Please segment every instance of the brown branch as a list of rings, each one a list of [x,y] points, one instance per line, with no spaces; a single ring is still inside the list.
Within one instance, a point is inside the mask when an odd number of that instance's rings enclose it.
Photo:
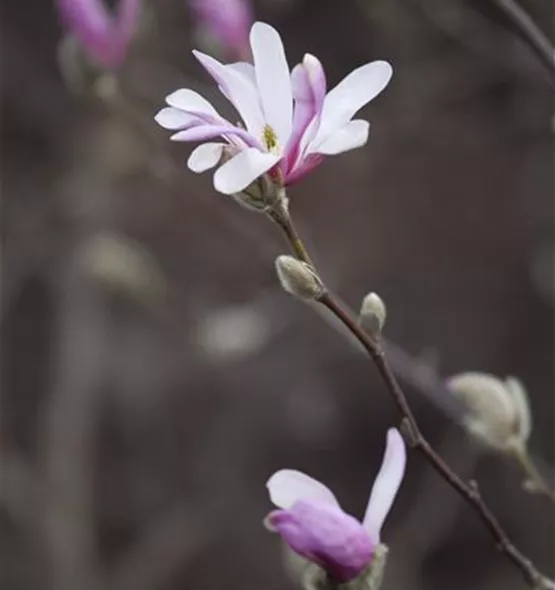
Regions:
[[[511,541],[497,519],[482,498],[475,481],[465,483],[433,449],[422,433],[406,397],[387,361],[381,342],[365,332],[356,319],[338,300],[329,290],[325,289],[318,301],[336,317],[361,344],[373,361],[390,395],[403,418],[402,425],[405,436],[412,447],[421,453],[439,475],[473,507],[495,541],[498,549],[520,570],[527,583],[536,590],[555,590],[555,583],[544,576],[526,556],[521,553]],[[269,217],[281,228],[292,250],[299,259],[312,265],[313,269],[317,272],[293,224],[287,208],[287,201],[282,201],[268,213]]]

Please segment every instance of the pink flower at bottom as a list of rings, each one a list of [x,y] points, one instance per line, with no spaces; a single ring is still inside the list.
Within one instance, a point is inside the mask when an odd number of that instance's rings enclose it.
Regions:
[[[386,449],[382,465],[373,485],[364,518],[361,522],[343,511],[333,494],[326,486],[301,472],[287,469],[276,472],[267,482],[271,500],[280,509],[270,512],[266,519],[267,526],[278,533],[293,551],[320,566],[335,582],[345,582],[356,578],[370,562],[380,539],[381,528],[394,500],[404,475],[406,463],[406,452],[403,439],[397,429],[389,429],[387,437]]]
[[[357,68],[328,93],[324,69],[317,58],[309,54],[290,73],[281,39],[277,31],[267,24],[257,22],[251,27],[250,40],[254,63],[239,62],[226,65],[203,53],[194,50],[194,55],[214,79],[222,92],[239,113],[243,122],[235,125],[223,118],[209,102],[193,90],[181,88],[166,97],[167,107],[160,110],[155,118],[160,125],[175,132],[171,140],[204,142],[193,151],[188,161],[189,168],[195,172],[202,172],[215,167],[225,160],[214,173],[214,185],[217,191],[226,194],[234,194],[242,191],[263,174],[269,173],[278,185],[288,185],[300,179],[323,161],[326,156],[338,154],[365,145],[369,134],[369,122],[351,117],[385,88],[392,76],[392,67],[385,61],[376,61]]]

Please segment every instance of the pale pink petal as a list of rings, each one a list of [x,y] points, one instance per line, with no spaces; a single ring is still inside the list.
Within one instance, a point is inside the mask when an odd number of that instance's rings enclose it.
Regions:
[[[191,126],[187,129],[179,131],[169,138],[173,141],[202,141],[219,137],[223,137],[234,144],[234,140],[236,137],[242,141],[241,146],[247,145],[252,146],[258,149],[263,149],[259,141],[254,138],[244,129],[227,125],[217,125],[201,123],[195,126]]]
[[[250,147],[240,152],[225,163],[217,170],[214,176],[214,186],[217,191],[221,193],[230,195],[241,191],[246,188],[259,177],[270,169],[279,161],[280,157],[274,154],[263,152],[256,148]]]
[[[385,454],[380,470],[375,480],[363,521],[363,525],[372,540],[376,544],[380,542],[380,532],[385,519],[392,505],[404,475],[406,464],[406,452],[404,440],[398,430],[392,428],[388,431]]]
[[[252,83],[242,74],[229,67],[222,64],[213,58],[198,51],[193,51],[193,53],[198,60],[219,85],[224,93],[236,109],[243,120],[248,130],[254,135],[261,139],[264,127],[264,121],[256,89]]]
[[[273,504],[282,509],[288,509],[292,507],[295,502],[302,500],[321,500],[326,501],[333,505],[338,507],[339,505],[334,495],[325,485],[300,471],[289,469],[283,469],[273,474],[268,480],[266,484]]]
[[[188,89],[179,89],[166,97],[166,103],[172,107],[191,113],[203,115],[212,120],[223,120],[213,106],[208,101],[195,91]]]
[[[197,173],[200,173],[212,168],[217,165],[221,158],[225,144],[221,143],[204,143],[194,149],[189,158],[187,164],[190,170]]]
[[[189,114],[181,110],[171,107],[165,107],[158,112],[155,117],[156,122],[162,127],[169,130],[175,130],[184,128],[193,123],[198,121],[198,117]]]
[[[274,130],[281,145],[285,145],[291,133],[293,108],[291,83],[289,70],[282,42],[278,32],[272,27],[264,23],[256,22],[251,29],[250,40],[253,54],[257,85],[266,123]]]
[[[392,75],[392,67],[385,61],[376,61],[360,67],[351,72],[347,77],[328,93],[324,101],[320,127],[315,139],[315,143],[320,143],[336,130],[344,126],[353,116],[359,110],[379,94],[386,86]]]
[[[366,143],[368,139],[370,124],[364,120],[352,120],[329,136],[319,145],[311,146],[310,151],[314,153],[329,155],[334,155],[360,147]]]

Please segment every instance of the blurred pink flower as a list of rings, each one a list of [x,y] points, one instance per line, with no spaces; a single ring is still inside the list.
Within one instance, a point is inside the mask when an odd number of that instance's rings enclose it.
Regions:
[[[281,470],[272,475],[267,483],[272,502],[281,509],[271,512],[265,520],[269,528],[278,532],[286,543],[297,553],[320,566],[335,582],[345,582],[357,577],[370,562],[380,539],[381,528],[391,507],[404,475],[406,462],[406,452],[403,439],[397,429],[389,429],[387,436],[386,449],[382,465],[373,485],[366,511],[362,523],[342,510],[332,492],[324,485],[301,472],[293,470]]]
[[[246,57],[249,53],[249,31],[254,21],[252,5],[250,0],[189,0],[190,7],[197,25],[209,35],[210,39],[216,42],[230,55],[238,57]]]
[[[233,105],[243,120],[243,124],[234,125],[222,117],[209,102],[193,90],[181,88],[166,97],[167,107],[158,112],[155,119],[164,128],[176,131],[171,139],[175,141],[203,141],[220,138],[224,141],[204,143],[193,151],[188,161],[189,168],[197,174],[217,166],[225,154],[227,160],[214,172],[215,189],[224,194],[234,194],[243,190],[267,171],[278,185],[288,185],[298,180],[322,162],[326,156],[341,153],[364,145],[368,139],[369,123],[361,119],[351,120],[354,114],[383,90],[391,78],[393,68],[385,61],[376,61],[357,68],[328,93],[323,67],[317,58],[309,54],[290,73],[281,39],[277,31],[267,24],[256,22],[251,29],[250,38],[254,64],[239,62],[226,65],[201,52],[193,51],[194,55],[218,84],[222,92]]]
[[[121,0],[115,14],[111,14],[102,0],[57,0],[57,5],[62,21],[70,33],[74,35],[87,54],[102,66],[108,68],[116,68],[123,62],[128,46],[137,27],[139,17],[141,0]]]

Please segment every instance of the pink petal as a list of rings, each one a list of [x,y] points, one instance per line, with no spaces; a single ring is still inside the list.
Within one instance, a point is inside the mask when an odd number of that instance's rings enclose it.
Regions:
[[[334,155],[354,149],[362,146],[367,143],[370,125],[366,120],[352,120],[329,136],[319,145],[311,146],[311,152],[326,155]]]
[[[229,125],[208,124],[202,123],[177,132],[169,138],[173,141],[202,141],[219,137],[223,137],[231,143],[237,143],[233,140],[237,138],[241,140],[240,147],[246,145],[254,147],[258,150],[262,149],[262,145],[245,130],[241,128]]]
[[[392,505],[404,475],[406,464],[406,451],[404,441],[398,430],[390,429],[387,434],[386,448],[382,464],[373,486],[369,501],[363,521],[363,525],[372,540],[376,544],[380,542],[380,534],[383,523]]]
[[[386,86],[392,75],[392,67],[385,61],[376,61],[357,68],[333,89],[329,92],[324,101],[321,124],[313,144],[321,144],[330,134],[344,126],[353,116],[359,110],[379,94]],[[309,151],[312,151],[312,146],[309,146]]]
[[[194,149],[189,158],[187,164],[190,170],[197,173],[200,173],[212,168],[218,164],[221,158],[225,144],[221,143],[204,143]]]
[[[268,480],[266,484],[269,491],[271,502],[280,508],[287,509],[291,507],[294,503],[300,500],[313,499],[317,499],[325,501],[335,506],[339,506],[338,502],[333,494],[325,485],[309,476],[299,471],[290,469],[283,469],[273,474]]]
[[[266,521],[295,552],[322,567],[335,582],[345,582],[357,577],[370,561],[375,547],[371,540],[359,521],[344,512],[337,506],[325,501],[311,499],[298,501],[288,510],[276,510],[269,514]]]
[[[289,69],[280,35],[274,28],[264,23],[256,22],[252,27],[250,35],[251,46],[253,54],[257,85],[266,123],[274,130],[281,145],[285,146],[291,133],[293,108],[291,83]]]
[[[259,177],[273,167],[280,160],[279,156],[265,152],[253,147],[249,147],[241,151],[220,167],[216,172],[214,176],[214,186],[217,191],[229,195],[237,193],[246,188]]]
[[[303,63],[296,65],[291,74],[291,79],[293,95],[295,101],[292,133],[285,150],[286,167],[285,174],[292,170],[303,151],[303,146],[308,144],[318,129],[320,116],[326,92],[326,80],[323,68],[318,59],[310,54],[306,54],[303,59]]]
[[[264,121],[260,107],[259,100],[256,90],[252,83],[242,74],[229,67],[225,66],[213,58],[198,51],[193,51],[193,53],[198,60],[219,85],[226,96],[234,106],[240,115],[249,131],[258,138],[262,137],[264,125]]]

